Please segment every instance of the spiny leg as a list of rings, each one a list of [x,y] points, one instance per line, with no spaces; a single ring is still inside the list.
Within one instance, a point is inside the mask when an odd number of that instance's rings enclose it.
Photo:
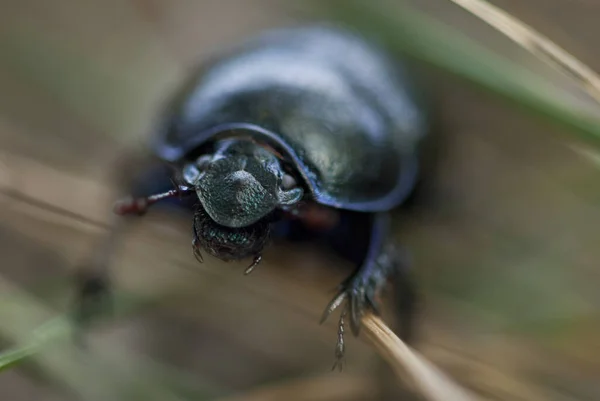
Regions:
[[[406,254],[396,245],[389,242],[388,238],[389,228],[389,217],[385,214],[375,215],[372,223],[370,241],[366,257],[360,267],[340,285],[340,290],[327,307],[324,312],[321,322],[325,321],[328,316],[345,301],[346,305],[339,322],[338,329],[338,340],[336,348],[336,360],[342,359],[344,351],[344,317],[347,309],[350,315],[350,325],[354,335],[358,335],[361,324],[360,320],[367,309],[376,314],[380,314],[376,298],[390,278],[395,286],[396,305],[401,325],[400,337],[407,342],[411,336],[416,304],[416,293],[413,280],[410,276]]]
[[[115,208],[116,213],[108,233],[102,240],[100,245],[94,249],[93,253],[81,266],[77,267],[75,276],[76,282],[76,289],[74,310],[72,316],[77,329],[84,329],[97,317],[105,312],[112,312],[112,302],[110,276],[110,268],[111,260],[122,240],[123,235],[128,227],[135,220],[123,215],[132,214],[143,214],[149,206],[161,200],[183,195],[190,192],[188,188],[180,186],[159,194],[136,198],[131,198],[116,203]],[[133,193],[150,193],[157,189],[161,191],[172,186],[170,175],[164,165],[152,166],[148,160],[141,160],[148,167],[139,175],[126,178],[119,177],[120,187],[127,187]],[[130,166],[119,165],[117,171],[122,175],[122,170],[131,171]],[[76,330],[77,340],[81,340],[79,330]],[[124,158],[125,163],[129,162],[128,156]]]
[[[337,367],[341,373],[343,369],[345,353],[345,337],[344,339],[345,331],[345,317],[347,312],[347,308],[344,308],[341,313],[338,325],[338,337],[336,345],[335,354],[335,360],[331,370],[333,371]]]
[[[378,291],[385,283],[390,273],[380,267],[377,262],[380,255],[382,254],[389,230],[389,216],[385,213],[378,213],[373,216],[373,221],[371,225],[371,232],[367,254],[361,266],[349,277],[340,284],[338,293],[327,306],[321,319],[321,323],[325,321],[331,313],[345,301],[348,303],[350,316],[350,326],[353,333],[358,336],[360,329],[360,320],[365,308],[369,307],[376,312],[378,311],[377,304],[375,300]]]

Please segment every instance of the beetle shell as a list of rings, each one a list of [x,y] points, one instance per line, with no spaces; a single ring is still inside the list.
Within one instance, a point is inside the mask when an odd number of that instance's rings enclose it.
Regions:
[[[416,182],[418,146],[427,131],[426,116],[417,100],[407,75],[397,61],[389,58],[374,45],[346,30],[325,26],[271,30],[220,56],[205,66],[177,96],[170,106],[163,127],[154,144],[154,151],[165,161],[176,162],[187,158],[201,147],[224,135],[247,136],[266,143],[280,152],[304,182],[313,200],[327,206],[356,211],[373,212],[390,210],[400,204],[410,192]]]

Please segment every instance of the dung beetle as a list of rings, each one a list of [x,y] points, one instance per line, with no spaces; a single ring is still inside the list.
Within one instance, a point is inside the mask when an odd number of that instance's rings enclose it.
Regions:
[[[414,190],[419,176],[419,148],[429,131],[428,119],[405,66],[363,36],[344,28],[325,25],[281,28],[264,32],[221,54],[206,64],[175,94],[165,112],[151,146],[152,153],[170,169],[168,173],[149,172],[138,177],[131,190],[132,196],[116,203],[114,210],[117,215],[142,214],[154,203],[170,200],[193,212],[192,252],[201,263],[204,252],[224,261],[248,260],[246,275],[260,263],[262,251],[272,238],[325,241],[331,248],[356,266],[356,270],[340,284],[339,291],[325,309],[322,322],[340,305],[345,304],[339,323],[336,363],[344,356],[344,319],[348,314],[351,331],[358,336],[362,314],[368,309],[378,314],[378,295],[389,279],[394,283],[402,336],[406,341],[410,336],[416,296],[402,248],[392,241],[390,233],[390,213],[405,202]],[[94,269],[84,269],[79,289],[78,316],[82,319],[91,315],[90,307],[109,292],[105,257]]]

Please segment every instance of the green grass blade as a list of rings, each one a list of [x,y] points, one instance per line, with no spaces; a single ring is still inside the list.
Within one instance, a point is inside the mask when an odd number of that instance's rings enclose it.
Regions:
[[[0,336],[17,344],[13,348],[0,353],[0,373],[28,362],[39,368],[57,385],[75,392],[85,397],[102,397],[99,399],[114,399],[116,393],[127,394],[126,398],[118,399],[141,400],[181,401],[189,399],[204,399],[223,393],[222,389],[212,383],[187,376],[177,369],[155,361],[141,354],[119,349],[118,344],[94,343],[94,348],[84,351],[72,345],[73,328],[69,318],[65,316],[50,318],[52,311],[7,280],[0,278],[0,287],[3,291],[0,304],[0,321],[4,322],[0,330]],[[147,298],[121,292],[115,293],[115,302],[118,306],[115,318],[130,316],[159,301],[166,302],[173,299],[177,299],[178,293],[167,291]],[[27,328],[37,321],[43,321],[44,318],[49,320],[32,330]]]
[[[590,107],[585,111],[582,105],[576,105],[566,100],[566,94],[538,76],[513,62],[486,49],[455,30],[419,12],[397,4],[392,7],[381,1],[366,2],[355,0],[318,0],[311,11],[324,18],[338,22],[371,34],[396,54],[413,58],[455,75],[512,103],[518,107],[543,117],[549,121],[567,128],[584,139],[600,147],[600,108]]]
[[[21,363],[29,358],[37,352],[38,352],[38,346],[26,345],[25,346],[19,347],[0,353],[0,372],[13,367]]]

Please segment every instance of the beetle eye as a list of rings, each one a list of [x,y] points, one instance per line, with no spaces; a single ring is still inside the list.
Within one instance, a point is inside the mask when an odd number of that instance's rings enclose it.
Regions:
[[[212,159],[212,155],[203,155],[198,158],[196,162],[196,166],[197,166],[199,170],[205,170],[208,166],[210,163]]]
[[[186,182],[191,185],[195,185],[200,175],[200,172],[196,166],[192,164],[187,164],[183,169],[183,177]]]
[[[284,174],[282,178],[282,187],[284,190],[288,190],[293,188],[296,187],[297,184],[295,179],[290,175],[286,174]]]

